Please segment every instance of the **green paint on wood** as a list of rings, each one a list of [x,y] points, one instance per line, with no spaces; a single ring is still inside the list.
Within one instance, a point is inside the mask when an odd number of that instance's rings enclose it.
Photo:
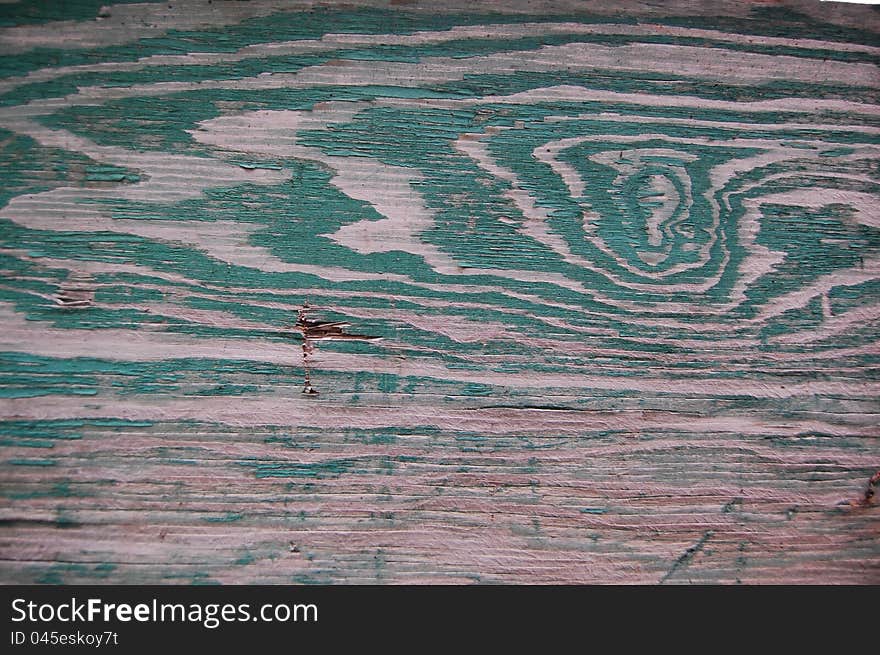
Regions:
[[[878,551],[863,494],[876,465],[876,356],[878,146],[877,33],[871,19],[823,21],[808,7],[678,8],[673,15],[627,3],[609,14],[508,12],[500,3],[449,12],[444,7],[268,9],[222,7],[200,26],[183,26],[176,8],[166,6],[170,29],[140,25],[127,34],[106,31],[116,16],[151,9],[82,1],[58,4],[24,1],[0,8],[0,28],[25,25],[34,39],[0,56],[0,322],[0,431],[7,538],[26,567],[0,567],[4,581],[72,584],[99,581],[178,584],[387,582],[632,581],[867,581]],[[346,322],[349,331],[382,341],[317,341],[308,372],[319,396],[303,396],[302,336],[289,329],[306,301],[318,320]],[[85,46],[48,39],[56,20],[78,21]],[[763,528],[730,542],[745,516]],[[49,542],[57,560],[30,561]]]

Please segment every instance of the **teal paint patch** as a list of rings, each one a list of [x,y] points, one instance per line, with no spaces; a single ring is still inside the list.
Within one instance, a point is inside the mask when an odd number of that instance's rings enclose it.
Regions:
[[[472,383],[467,385],[461,390],[464,395],[477,396],[487,396],[492,395],[493,388],[489,385]]]
[[[100,16],[100,10],[106,3],[102,0],[67,0],[60,2],[41,0],[17,0],[13,3],[0,3],[0,27],[8,27],[28,25],[40,25],[49,22],[59,21],[92,20]],[[142,0],[114,0],[114,4],[120,5],[137,3]]]
[[[85,168],[86,177],[85,178],[87,182],[118,182],[137,183],[142,179],[139,175],[133,174],[115,166],[93,166]]]
[[[12,484],[10,488],[0,489],[0,495],[13,501],[23,501],[44,498],[57,498],[70,499],[94,497],[98,496],[97,491],[89,490],[89,483],[76,483],[68,478],[58,482],[46,482],[38,485],[30,484]]]
[[[297,478],[313,478],[317,479],[336,478],[349,471],[353,465],[352,461],[344,459],[340,459],[310,464],[264,463],[253,464],[243,461],[243,465],[254,468],[256,478],[272,478],[277,477],[286,478],[290,477]]]
[[[851,155],[856,151],[852,148],[845,147],[843,148],[835,148],[821,151],[820,155],[827,157],[837,157]]]
[[[569,71],[539,72],[513,71],[502,73],[468,73],[463,80],[432,86],[433,90],[461,96],[506,95],[543,87],[550,87],[562,84],[627,93],[645,93],[669,96],[683,96],[725,101],[748,102],[791,97],[817,97],[827,99],[844,99],[874,103],[880,98],[875,88],[838,84],[810,84],[791,81],[768,81],[756,86],[729,85],[721,81],[711,81],[682,77],[670,81],[670,76],[636,70],[624,76],[617,70],[600,68],[588,73],[574,73]],[[551,101],[533,103],[538,106],[557,106],[561,103]],[[592,103],[586,102],[580,105],[589,108]],[[643,109],[649,112],[655,109],[648,107]]]
[[[108,169],[99,167],[93,160],[78,153],[42,146],[30,137],[16,134],[5,129],[0,129],[0,164],[3,168],[3,184],[0,188],[0,206],[6,205],[14,196],[37,193],[64,186],[85,187],[90,181],[89,176]],[[113,172],[125,178],[129,173],[115,167],[110,167]],[[9,243],[5,235],[0,231],[4,243]],[[34,252],[44,250],[35,247]]]
[[[715,30],[731,31],[764,36],[773,36],[793,38],[802,38],[805,33],[809,33],[812,38],[843,42],[856,42],[874,46],[880,45],[880,38],[875,32],[843,26],[817,19],[788,7],[759,6],[750,7],[748,16],[744,19],[722,16],[693,16],[667,17],[662,20],[664,24]]]
[[[54,459],[24,458],[14,458],[6,460],[6,463],[13,466],[36,467],[53,467],[57,465],[58,461]]]
[[[90,583],[95,584],[105,581],[119,568],[117,564],[105,562],[100,564],[56,563],[41,571],[35,567],[35,577],[34,581],[36,584],[59,585]]]
[[[379,376],[378,390],[383,393],[392,393],[396,391],[398,386],[398,376],[391,374],[383,374]]]
[[[772,293],[777,294],[798,288],[821,275],[859,265],[866,255],[878,252],[880,248],[880,230],[852,221],[847,207],[831,205],[821,209],[795,208],[776,205],[764,205],[761,210],[771,219],[763,227],[759,241],[771,248],[782,249],[787,253],[785,261],[777,266]]]
[[[234,562],[239,566],[246,566],[255,562],[258,559],[251,553],[246,553]]]
[[[210,516],[203,519],[207,522],[212,523],[231,523],[241,521],[244,517],[243,513],[233,512],[226,512],[225,514],[218,516]]]
[[[196,121],[217,117],[218,112],[214,104],[206,100],[188,102],[185,111],[177,104],[164,97],[153,97],[148,96],[121,99],[100,105],[72,106],[39,118],[40,122],[52,128],[69,130],[93,140],[102,145],[110,145],[128,148],[135,147],[144,150],[159,150],[206,156],[210,154],[210,149],[196,145],[187,130],[194,129]]]

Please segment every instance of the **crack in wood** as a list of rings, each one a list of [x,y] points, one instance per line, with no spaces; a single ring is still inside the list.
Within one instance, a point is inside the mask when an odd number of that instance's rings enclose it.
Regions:
[[[660,579],[660,584],[663,584],[680,569],[688,566],[695,555],[701,551],[709,540],[715,533],[711,530],[707,530],[699,540],[685,551],[673,564],[667,573]]]
[[[303,339],[302,348],[302,357],[304,372],[304,385],[302,393],[309,395],[315,395],[319,393],[312,385],[309,358],[314,353],[316,341],[342,340],[359,341],[375,341],[380,340],[381,336],[347,333],[344,329],[351,324],[344,321],[325,321],[308,319],[308,313],[315,310],[308,302],[304,302],[298,313],[297,321],[293,327],[301,333]]]

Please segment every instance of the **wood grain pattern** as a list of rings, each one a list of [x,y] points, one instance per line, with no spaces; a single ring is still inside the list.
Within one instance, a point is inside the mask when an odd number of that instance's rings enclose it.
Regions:
[[[289,2],[37,3],[0,4],[0,376],[0,581],[55,583],[880,583],[877,326],[880,322],[880,15],[875,8],[808,1],[696,3],[504,2]],[[305,354],[319,395],[303,393]]]

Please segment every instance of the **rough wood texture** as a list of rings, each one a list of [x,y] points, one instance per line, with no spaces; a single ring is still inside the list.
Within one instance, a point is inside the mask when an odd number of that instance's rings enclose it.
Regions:
[[[877,498],[877,328],[880,321],[880,75],[880,21],[875,8],[814,2],[539,3],[535,2],[168,2],[155,4],[19,3],[0,5],[0,202],[2,421],[0,579],[4,582],[241,583],[880,582]],[[320,395],[303,394],[303,333],[313,385]],[[339,340],[343,333],[383,338]]]

